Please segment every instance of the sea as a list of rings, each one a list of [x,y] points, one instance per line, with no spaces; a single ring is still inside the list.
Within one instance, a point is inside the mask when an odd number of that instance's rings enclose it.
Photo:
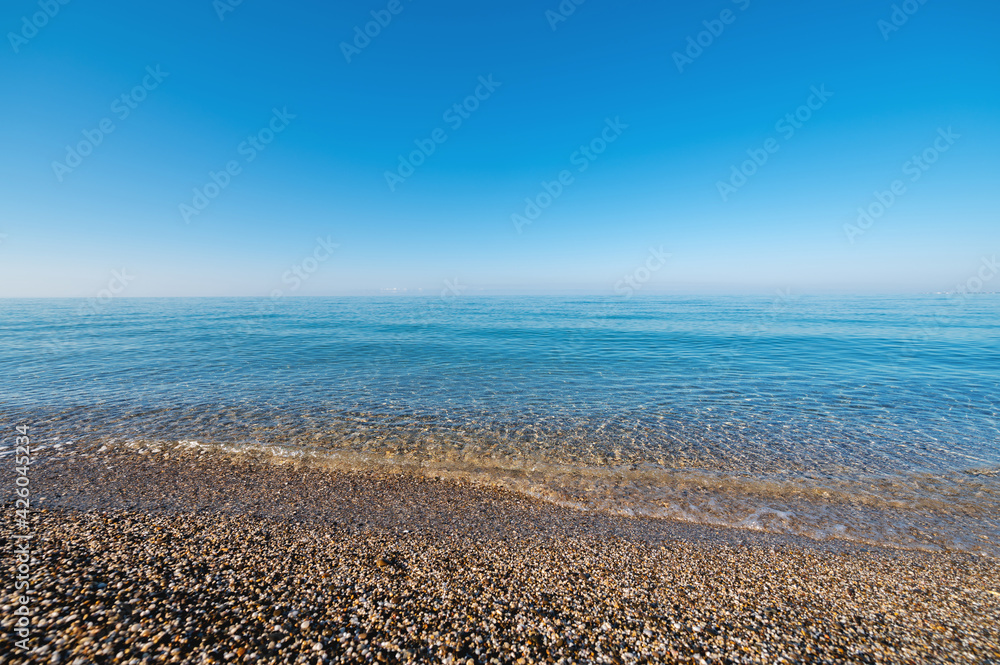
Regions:
[[[349,469],[403,472],[501,487],[580,510],[608,512],[924,550],[961,550],[995,557],[1000,549],[1000,295],[802,296],[779,293],[772,296],[533,297],[466,296],[225,299],[0,300],[0,463],[13,464],[14,426],[29,423],[41,458],[47,448],[180,443],[237,452],[248,448],[276,458],[301,457]]]

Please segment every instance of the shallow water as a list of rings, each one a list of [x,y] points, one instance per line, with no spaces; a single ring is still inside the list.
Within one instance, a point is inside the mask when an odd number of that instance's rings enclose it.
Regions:
[[[555,298],[125,299],[94,307],[79,300],[0,300],[1,413],[7,432],[0,451],[9,452],[15,424],[27,422],[43,446],[115,440],[181,441],[242,446],[273,446],[281,454],[306,454],[349,466],[392,465],[435,475],[470,478],[584,508],[676,517],[695,521],[928,548],[960,548],[996,554],[1000,545],[1000,296],[952,297],[892,297]]]

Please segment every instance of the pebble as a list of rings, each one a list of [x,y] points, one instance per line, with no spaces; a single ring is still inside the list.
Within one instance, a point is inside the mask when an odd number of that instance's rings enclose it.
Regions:
[[[239,464],[174,453],[168,461],[115,459],[124,476],[93,475],[81,464],[71,482],[61,468],[34,467],[33,487],[48,489],[79,483],[63,504],[31,512],[35,560],[31,582],[37,600],[29,654],[13,647],[13,585],[5,585],[0,602],[0,663],[316,663],[398,662],[409,663],[746,663],[799,662],[979,663],[1000,661],[1000,569],[992,559],[957,553],[927,553],[828,543],[651,520],[579,513],[512,494],[435,481]],[[218,488],[224,502],[192,505],[214,492]],[[399,528],[405,519],[421,521],[407,534]],[[0,535],[9,543],[11,523],[2,522]],[[284,506],[285,518],[261,506]]]

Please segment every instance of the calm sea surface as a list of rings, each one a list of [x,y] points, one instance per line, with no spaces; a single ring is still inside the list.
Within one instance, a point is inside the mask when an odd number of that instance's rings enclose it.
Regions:
[[[917,547],[1000,552],[1000,296],[941,297],[790,298],[471,298],[123,299],[96,306],[81,300],[0,300],[0,415],[9,434],[14,423],[29,422],[42,446],[99,442],[197,442],[208,445],[268,447],[279,455],[310,455],[348,466],[392,465],[428,474],[491,483],[580,508],[663,516],[710,523]],[[0,452],[9,452],[13,437],[4,433]]]

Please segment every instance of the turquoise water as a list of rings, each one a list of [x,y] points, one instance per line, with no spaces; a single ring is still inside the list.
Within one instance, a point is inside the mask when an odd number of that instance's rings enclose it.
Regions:
[[[30,422],[48,444],[196,441],[204,445],[267,447],[279,455],[307,455],[346,466],[385,465],[493,484],[579,507],[927,548],[949,547],[995,552],[1000,535],[997,475],[1000,465],[1000,297],[902,297],[528,298],[478,298],[122,299],[101,305],[78,300],[0,300],[1,415],[6,422]]]

